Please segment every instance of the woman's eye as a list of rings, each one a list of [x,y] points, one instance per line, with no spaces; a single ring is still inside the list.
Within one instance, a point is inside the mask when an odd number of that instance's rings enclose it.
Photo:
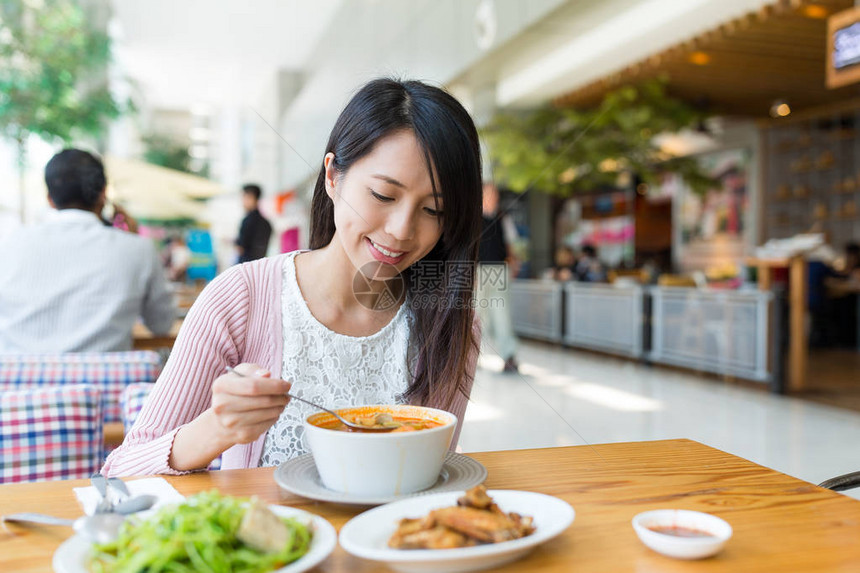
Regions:
[[[428,214],[434,217],[440,217],[444,214],[441,210],[437,210],[429,208],[424,208],[424,211]]]
[[[389,197],[376,193],[377,192],[371,190],[370,192],[373,197],[378,200],[382,202],[389,202],[395,200],[391,197]]]

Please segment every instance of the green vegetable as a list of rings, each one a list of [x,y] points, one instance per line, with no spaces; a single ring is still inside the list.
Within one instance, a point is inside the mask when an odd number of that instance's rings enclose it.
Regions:
[[[263,553],[249,547],[236,538],[236,531],[249,504],[249,500],[223,496],[214,491],[194,495],[181,505],[162,508],[151,518],[139,521],[129,520],[124,523],[116,541],[95,546],[89,569],[95,573],[166,573],[197,572],[225,573],[238,572],[248,573],[270,571],[297,560],[308,552],[312,536],[309,526],[293,518],[282,518],[290,533],[290,540],[282,550],[274,553]]]

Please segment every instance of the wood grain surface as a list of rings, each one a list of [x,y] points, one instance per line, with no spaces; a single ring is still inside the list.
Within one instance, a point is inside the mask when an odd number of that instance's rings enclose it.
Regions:
[[[176,340],[176,338],[183,322],[182,318],[176,320],[167,334],[161,335],[155,335],[139,322],[135,324],[132,331],[133,339],[133,350],[157,350],[163,348],[172,348]]]
[[[576,521],[563,535],[543,545],[524,559],[498,570],[505,571],[674,573],[678,572],[860,572],[860,502],[690,440],[657,441],[468,454],[488,467],[488,488],[528,490],[556,496],[569,502],[576,509]],[[639,542],[629,522],[638,512],[662,508],[690,509],[712,513],[730,522],[735,533],[723,552],[712,558],[693,562],[675,560],[652,552]],[[297,507],[324,516],[338,529],[362,509],[307,500],[281,490],[272,479],[272,467],[165,477],[183,495],[214,488],[226,494],[245,496],[256,495],[268,502]],[[0,571],[50,571],[52,553],[72,532],[68,528],[6,524],[0,530]],[[86,480],[0,485],[0,514],[34,511],[69,517],[81,515],[71,488],[88,484]],[[387,571],[383,566],[351,557],[339,547],[316,571],[337,572]]]

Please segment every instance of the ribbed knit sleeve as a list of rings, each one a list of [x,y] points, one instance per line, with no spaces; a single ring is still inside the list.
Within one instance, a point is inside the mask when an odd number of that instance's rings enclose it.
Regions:
[[[166,365],[132,428],[121,446],[111,453],[101,472],[111,476],[154,474],[175,474],[186,473],[172,469],[168,463],[174,438],[179,428],[195,419],[211,405],[211,386],[214,380],[225,371],[226,365],[236,365],[245,353],[246,336],[251,294],[247,280],[247,273],[237,266],[226,271],[206,287],[188,313]]]

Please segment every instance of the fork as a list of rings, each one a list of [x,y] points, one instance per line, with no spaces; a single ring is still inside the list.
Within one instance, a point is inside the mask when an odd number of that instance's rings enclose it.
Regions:
[[[108,480],[108,485],[113,489],[119,492],[120,494],[118,501],[120,503],[127,499],[131,498],[131,493],[128,488],[126,484],[120,478],[116,477],[109,477]]]
[[[113,504],[108,493],[108,480],[100,473],[96,473],[91,476],[90,480],[92,484],[101,496],[101,498],[94,511],[94,514],[105,513],[109,513],[113,511]]]

